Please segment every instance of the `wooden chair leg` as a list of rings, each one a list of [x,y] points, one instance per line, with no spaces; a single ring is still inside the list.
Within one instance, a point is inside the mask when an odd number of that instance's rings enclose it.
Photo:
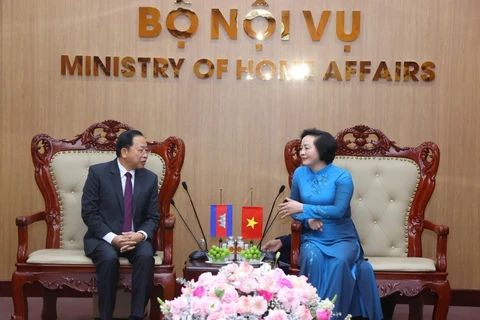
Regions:
[[[41,313],[42,320],[56,320],[57,318],[57,292],[55,291],[44,288],[43,291],[43,304],[42,315]]]
[[[175,274],[173,274],[169,276],[168,277],[164,284],[164,289],[163,293],[164,297],[164,300],[172,300],[175,298],[176,278]]]
[[[434,307],[432,318],[434,320],[447,320],[447,317],[450,303],[451,295],[451,291],[449,282],[448,280],[439,284],[438,283],[430,288],[437,293],[438,298]]]
[[[11,320],[28,320],[28,303],[26,295],[25,280],[25,275],[15,272],[12,277],[12,297],[14,308],[14,313],[11,317]]]
[[[419,295],[409,299],[409,320],[416,320],[423,319],[424,299],[424,295],[425,294],[421,293]]]
[[[393,295],[386,296],[381,298],[381,303],[384,320],[392,320],[395,308],[398,298],[397,294],[391,294]]]
[[[161,274],[154,280],[155,284],[152,291],[151,303],[150,314],[150,320],[164,319],[163,315],[160,311],[160,306],[156,298],[159,297],[164,301],[171,300],[175,299],[176,277],[175,272],[171,274]]]

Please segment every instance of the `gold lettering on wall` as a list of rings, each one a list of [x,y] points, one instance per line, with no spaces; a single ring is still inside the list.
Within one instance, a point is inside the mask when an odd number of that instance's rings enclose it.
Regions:
[[[247,79],[251,80],[252,78],[253,80],[253,60],[248,60],[248,64],[246,67],[242,65],[242,60],[237,60],[236,73],[236,78],[238,79],[242,79],[242,73],[246,72],[247,74]]]
[[[114,57],[114,75],[115,77],[119,76],[119,57]]]
[[[388,68],[385,61],[381,61],[378,67],[372,80],[373,81],[377,81],[381,78],[383,79],[387,79],[387,81],[392,81],[392,80],[389,69]]]
[[[259,62],[256,67],[256,74],[259,79],[264,80],[269,80],[276,76],[276,72],[277,73],[275,64],[272,61],[268,60],[264,60],[260,62]],[[265,67],[268,67],[268,71],[265,72],[263,71]]]
[[[315,23],[314,23],[311,11],[303,11],[304,18],[308,28],[312,41],[320,41],[323,35],[325,28],[330,16],[331,12],[332,11],[323,11],[318,25],[318,28],[315,28]]]
[[[314,74],[313,70],[314,66],[314,61],[312,60],[306,60],[300,65],[304,68],[305,72],[301,78],[298,79],[303,80],[313,80],[314,78]]]
[[[158,78],[159,73],[163,78],[169,78],[168,73],[167,75],[166,71],[168,68],[168,61],[164,58],[154,58],[153,61],[153,72],[154,78]]]
[[[161,77],[166,78],[178,78],[186,58],[162,58],[140,57],[136,58],[130,57],[107,56],[103,59],[98,56],[75,56],[70,59],[68,55],[61,55],[61,75],[76,75],[99,76],[103,75],[108,77],[112,75],[118,77],[120,73],[125,77],[133,77],[136,72],[136,63],[141,68],[140,76],[145,79],[151,74],[155,78]],[[276,79],[283,81],[293,81],[314,80],[315,60],[294,60],[290,66],[286,60],[279,60],[278,64],[271,60],[262,60],[256,64],[251,58],[245,63],[239,58],[236,62],[236,78],[250,80],[255,78],[266,81]],[[435,80],[435,63],[426,60],[423,64],[413,61],[394,61],[395,69],[395,81],[411,81],[417,82],[421,80],[428,82]],[[216,64],[211,60],[205,58],[197,60],[193,69],[196,76],[201,79],[211,78],[217,68],[216,79],[223,79],[229,68],[229,60],[225,58],[216,59]],[[351,81],[352,75],[359,73],[359,81],[365,81],[366,75],[370,73],[371,61],[345,61],[345,81]],[[324,74],[323,80],[327,81],[334,77],[338,81],[343,81],[342,75],[336,61],[330,61]],[[390,70],[386,62],[382,60],[377,66],[372,82],[382,79],[392,81]],[[171,65],[174,74],[168,75],[167,71]],[[153,63],[153,72],[148,70],[150,63]]]
[[[338,39],[347,42],[351,42],[355,40],[359,37],[360,33],[360,23],[361,15],[360,11],[352,11],[352,30],[350,34],[345,34],[345,11],[336,11],[336,32]]]
[[[290,38],[290,12],[291,11],[286,10],[282,11],[282,21],[281,36],[281,40],[284,41],[288,41]]]
[[[194,65],[194,72],[197,77],[202,79],[209,78],[213,75],[215,67],[214,66],[213,62],[207,59],[199,59]],[[207,73],[203,73],[200,71],[200,67],[203,65],[205,65],[209,68],[208,69]]]
[[[180,70],[182,66],[185,59],[183,58],[179,59],[177,63],[173,58],[169,58],[170,65],[172,66],[174,73],[174,78],[179,78],[180,74]]]
[[[306,60],[302,61],[296,60],[294,61],[292,66],[290,67],[285,60],[280,60],[279,65],[279,80],[283,81],[286,80],[288,81],[293,80],[314,80],[314,74],[313,69],[314,65],[314,61],[310,60]]]
[[[257,0],[251,5],[254,6],[268,6],[268,3],[264,0]]]
[[[223,75],[223,73],[228,71],[228,59],[217,59],[217,79],[222,79]]]
[[[122,66],[126,69],[122,69],[121,72],[123,76],[127,77],[131,77],[135,75],[135,68],[133,64],[135,63],[135,60],[131,57],[127,56],[129,57],[124,57],[122,60]]]
[[[413,81],[419,81],[419,80],[416,76],[419,70],[419,66],[418,63],[410,61],[405,61],[404,64],[404,81],[408,81],[409,79],[409,77],[411,77]],[[412,70],[411,68],[412,66]]]
[[[237,24],[238,14],[238,9],[230,9],[230,23],[227,22],[222,14],[219,9],[212,9],[211,26],[211,39],[219,39],[219,25],[221,25],[231,40],[232,39],[237,39],[238,28]]]
[[[257,9],[249,12],[244,20],[243,25],[244,30],[249,37],[253,39],[261,40],[265,40],[269,38],[274,32],[276,28],[276,23],[275,19],[271,13],[265,10],[261,9]],[[252,21],[256,18],[262,18],[266,19],[268,24],[266,30],[262,33],[258,32],[258,33],[253,30],[252,25]]]
[[[192,11],[188,9],[181,8],[177,8],[169,13],[166,20],[166,26],[169,31],[174,37],[182,39],[191,38],[196,32],[198,30],[199,22],[198,16]],[[175,19],[181,15],[186,16],[190,22],[190,26],[187,30],[183,31],[178,30],[175,25]]]
[[[138,29],[139,37],[157,37],[162,32],[162,27],[159,21],[160,17],[160,12],[158,9],[151,7],[139,7],[138,21],[139,21]]]
[[[426,74],[422,74],[421,77],[425,82],[430,82],[434,80],[435,78],[435,72],[430,68],[434,68],[436,67],[434,63],[430,61],[426,61],[421,65],[422,71]]]
[[[337,65],[335,61],[331,61],[327,69],[323,78],[323,80],[327,80],[333,76],[334,77],[338,80],[336,81],[341,81],[343,80]]]
[[[352,68],[355,66],[356,66],[356,61],[347,61],[345,62],[346,68],[345,79],[346,81],[350,81],[351,77],[351,74],[356,74],[356,68]]]
[[[110,76],[111,58],[112,57],[106,57],[105,61],[107,62],[104,65],[99,56],[94,56],[94,68],[93,72],[94,76],[98,76],[99,75],[98,70],[99,65],[100,67],[106,76]]]
[[[401,73],[401,61],[396,61],[395,66],[395,81],[400,81]]]
[[[364,81],[365,79],[365,74],[370,74],[371,71],[369,67],[371,66],[371,61],[360,61],[360,81]]]
[[[91,76],[91,63],[92,57],[90,56],[86,56],[85,59],[85,73],[87,76]]]
[[[77,73],[78,75],[82,75],[83,74],[82,65],[83,57],[81,56],[75,56],[73,63],[74,64],[71,63],[68,55],[62,55],[61,58],[61,74],[66,76],[67,68],[70,75],[74,75],[75,73],[75,69],[77,69]]]
[[[151,59],[147,57],[140,57],[136,60],[141,63],[141,76],[145,78],[146,76],[147,78],[147,64],[148,62],[149,64]]]
[[[280,60],[279,65],[279,80],[283,81],[287,79],[288,80],[289,78],[288,65],[286,61],[284,60]]]
[[[152,63],[153,67],[151,74],[155,78],[179,78],[184,58],[140,57],[136,58],[130,57],[107,56],[103,58],[96,56],[75,56],[61,55],[61,75],[78,75],[116,77],[120,74],[125,77],[135,76],[137,64],[141,71],[138,77],[145,78],[149,76],[148,66]],[[160,22],[161,14],[159,9],[152,7],[138,7],[139,37],[153,38],[160,35],[164,24],[171,35],[178,40],[176,49],[185,49],[185,39],[193,37],[199,29],[199,16],[194,11],[183,8],[176,8],[167,14],[164,21]],[[252,59],[238,58],[236,62],[235,78],[250,80],[255,77],[262,80],[270,80],[275,78],[281,81],[302,80],[313,80],[318,67],[314,68],[317,61],[305,60],[294,60],[290,66],[286,60],[273,61],[269,60],[262,60],[256,65]],[[276,30],[276,20],[270,11],[262,9],[252,9],[243,20],[243,28],[247,37],[255,40],[256,56],[261,56],[266,40],[272,37]],[[435,80],[435,63],[426,60],[423,64],[412,61],[390,61],[392,68],[394,63],[394,82],[409,81],[417,82],[421,80],[428,82]],[[324,82],[334,77],[337,81],[343,81],[342,75],[349,82],[358,72],[360,81],[365,81],[366,75],[371,73],[371,61],[344,61],[345,65],[345,76],[340,70],[336,61],[320,61],[320,69],[327,67],[323,77]],[[220,29],[224,30],[229,39],[228,40],[238,40],[238,9],[230,9],[225,16],[219,8],[211,8],[210,39],[220,39]],[[359,38],[361,31],[361,11],[351,11],[351,31],[346,30],[345,11],[335,11],[335,28],[338,41],[351,42]],[[213,76],[216,68],[216,79],[222,79],[228,76],[229,58],[211,59],[204,58],[196,61],[193,67],[194,74],[202,80]],[[320,41],[326,31],[332,12],[328,10],[320,11],[314,22],[312,11],[302,10],[306,26],[301,27],[296,24],[304,33],[308,32],[312,41]],[[282,10],[280,41],[290,41],[291,10]],[[380,61],[376,68],[371,81],[385,80],[392,81],[392,75],[386,61]],[[260,30],[254,30],[254,21],[258,18],[267,21]],[[183,18],[180,22],[189,24],[187,30],[178,30],[179,17]],[[351,45],[343,43],[344,58],[351,50]],[[173,72],[166,73],[171,65]],[[294,14],[295,19],[303,19]],[[229,45],[236,42],[230,41]]]

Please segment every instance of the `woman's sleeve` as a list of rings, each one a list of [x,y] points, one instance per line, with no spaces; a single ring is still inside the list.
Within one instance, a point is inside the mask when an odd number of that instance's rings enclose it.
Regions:
[[[291,188],[290,199],[300,202],[300,195],[298,181],[298,175],[297,171],[295,171],[292,180],[292,184]],[[309,227],[308,226],[307,220],[304,219],[304,214],[305,213],[301,212],[299,213],[291,215],[293,219],[297,221],[302,221],[302,224],[305,228],[305,226]]]
[[[301,202],[300,201],[300,196],[298,182],[298,176],[297,171],[295,171],[292,178],[292,183],[290,197],[293,200]]]
[[[317,205],[303,204],[303,212],[302,219],[339,219],[343,218],[346,211],[350,203],[353,193],[353,182],[350,173],[344,172],[338,179],[335,184],[336,189],[334,203],[333,205]]]

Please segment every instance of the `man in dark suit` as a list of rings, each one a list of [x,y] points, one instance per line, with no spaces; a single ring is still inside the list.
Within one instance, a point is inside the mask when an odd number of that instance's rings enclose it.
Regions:
[[[128,130],[119,135],[116,146],[116,160],[91,166],[83,191],[82,202],[82,218],[88,228],[84,238],[84,246],[85,254],[91,258],[96,267],[100,317],[103,320],[112,320],[119,278],[119,256],[126,257],[133,266],[132,285],[131,313],[129,320],[142,319],[145,307],[150,297],[153,283],[154,251],[151,241],[159,221],[158,204],[158,178],[154,173],[144,168],[149,153],[146,140],[142,133],[136,130]]]

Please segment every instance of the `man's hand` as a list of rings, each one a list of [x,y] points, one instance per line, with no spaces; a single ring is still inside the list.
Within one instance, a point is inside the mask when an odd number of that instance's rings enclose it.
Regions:
[[[142,233],[138,232],[123,232],[122,235],[136,242],[134,243],[136,244],[140,242],[143,241],[143,237],[144,237]]]
[[[119,249],[121,253],[129,251],[134,249],[137,242],[136,242],[129,237],[128,237],[123,234],[122,235],[118,235],[113,238],[112,243],[115,247]]]
[[[268,241],[265,245],[264,244],[261,248],[262,251],[271,251],[275,252],[279,250],[283,245],[281,241],[278,239]]]
[[[308,221],[307,221],[309,226],[312,230],[316,230],[323,231],[323,222],[319,219],[308,219]]]
[[[134,249],[137,243],[143,241],[143,234],[138,232],[125,232],[120,235],[115,236],[113,240],[112,241],[112,245],[119,249],[121,253],[129,251]]]

